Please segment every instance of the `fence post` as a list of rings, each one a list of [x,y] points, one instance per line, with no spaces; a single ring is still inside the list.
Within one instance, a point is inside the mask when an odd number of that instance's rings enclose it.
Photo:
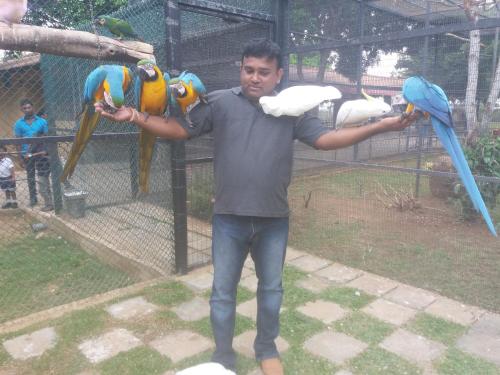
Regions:
[[[185,141],[172,141],[171,154],[171,164],[174,224],[175,262],[175,269],[177,273],[185,274],[187,270],[187,206],[186,202],[187,194],[186,180],[185,145]],[[180,45],[181,41],[180,28],[180,12],[177,0],[163,0],[165,20],[166,36],[165,44],[168,68],[180,71],[181,65]]]
[[[289,35],[289,20],[288,16],[289,10],[289,0],[280,0],[276,2],[276,21],[273,32],[274,34],[274,38],[277,44],[280,45],[282,52],[283,76],[281,80],[281,87],[288,87],[289,73],[289,47],[288,43]]]

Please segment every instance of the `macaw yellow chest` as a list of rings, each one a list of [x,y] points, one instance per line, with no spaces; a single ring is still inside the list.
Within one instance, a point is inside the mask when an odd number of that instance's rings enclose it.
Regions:
[[[149,82],[147,81],[143,83],[143,87],[141,92],[140,111],[158,115],[162,114],[165,112],[167,104],[167,84],[164,79],[159,79],[154,81]]]

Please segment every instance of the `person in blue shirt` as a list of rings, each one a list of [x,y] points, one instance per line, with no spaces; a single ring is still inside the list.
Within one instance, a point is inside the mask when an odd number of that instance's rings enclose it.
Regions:
[[[39,134],[48,134],[48,125],[46,120],[36,115],[35,114],[32,101],[28,99],[23,99],[20,103],[20,108],[24,115],[15,122],[13,131],[15,136],[20,138],[35,137]],[[21,164],[26,170],[30,200],[30,207],[34,206],[38,203],[35,177],[37,164],[35,158],[32,157],[29,144],[21,144],[18,148]]]

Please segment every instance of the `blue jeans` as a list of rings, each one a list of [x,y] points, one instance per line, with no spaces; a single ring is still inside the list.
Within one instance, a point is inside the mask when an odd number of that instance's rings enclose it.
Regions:
[[[279,314],[283,297],[282,275],[288,236],[289,222],[288,217],[280,218],[271,218],[215,214],[213,218],[212,257],[214,268],[214,278],[210,302],[211,312],[210,316],[216,347],[212,360],[234,370],[236,363],[236,356],[232,346],[235,324],[237,286],[240,279],[243,265],[249,251],[255,264],[256,274],[258,278],[257,301],[257,334],[254,344],[255,355],[258,361],[279,356],[274,340],[279,335]]]

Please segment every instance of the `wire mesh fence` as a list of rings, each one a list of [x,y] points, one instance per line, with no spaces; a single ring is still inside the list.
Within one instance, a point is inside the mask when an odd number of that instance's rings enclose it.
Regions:
[[[3,226],[0,248],[2,275],[9,275],[0,292],[0,322],[147,279],[175,272],[175,251],[170,142],[157,142],[153,158],[149,195],[137,193],[138,136],[136,127],[101,120],[68,185],[59,183],[59,176],[67,158],[78,123],[85,77],[103,61],[24,52],[5,51],[0,66],[0,137],[12,139],[6,141],[8,155],[15,164],[17,209],[3,208],[0,218]],[[299,143],[295,144],[294,177],[289,193],[292,210],[291,245],[345,264],[435,291],[466,302],[500,312],[498,240],[490,237],[483,222],[469,211],[462,195],[451,186],[457,177],[443,158],[443,149],[427,121],[423,120],[403,132],[379,135],[349,148],[322,153]],[[322,106],[315,111],[329,128],[336,128],[336,115],[342,101],[360,98],[361,89],[392,104],[396,114],[404,110],[400,91],[405,77],[420,74],[443,87],[450,97],[457,132],[463,140],[470,129],[466,112],[470,34],[463,24],[466,14],[459,3],[414,2],[398,1],[396,8],[384,1],[300,1],[289,1],[288,76],[290,85],[311,83],[335,85],[343,94],[342,100]],[[238,86],[242,44],[251,37],[277,37],[275,21],[266,22],[264,15],[275,14],[276,4],[271,1],[221,1],[224,11],[191,7],[193,2],[180,2],[182,68],[196,72],[209,91]],[[106,37],[112,33],[91,23],[99,15],[108,14],[128,20],[144,41],[153,45],[158,66],[167,71],[166,1],[154,0],[101,2],[93,1],[58,3],[33,0],[25,19],[28,24],[83,30]],[[213,144],[211,135],[187,142],[186,155],[188,266],[193,267],[211,262],[210,221],[213,201],[212,154]],[[20,100],[30,98],[34,112],[46,117],[49,136],[44,138],[50,164],[51,203],[46,204],[38,186],[38,204],[30,208],[29,178],[17,146],[40,142],[27,140],[15,142],[14,123],[23,116]],[[482,48],[479,56],[478,85],[475,106],[480,117],[484,109],[496,69],[498,29],[480,26],[495,17],[493,10],[478,9]],[[42,304],[28,292],[14,293],[11,286],[22,281],[45,288],[39,294]],[[481,134],[490,139],[500,123],[496,110]],[[488,191],[499,191],[500,182],[492,174],[478,180],[490,184]],[[489,205],[495,223],[500,222],[498,193]],[[36,278],[29,281],[28,274],[47,275],[45,284]],[[60,204],[61,212],[40,210]],[[67,260],[67,265],[54,263],[53,257]],[[430,24],[440,30],[427,33]],[[130,91],[125,101],[134,102]],[[35,179],[43,184],[39,171]],[[82,277],[65,278],[68,273]]]

